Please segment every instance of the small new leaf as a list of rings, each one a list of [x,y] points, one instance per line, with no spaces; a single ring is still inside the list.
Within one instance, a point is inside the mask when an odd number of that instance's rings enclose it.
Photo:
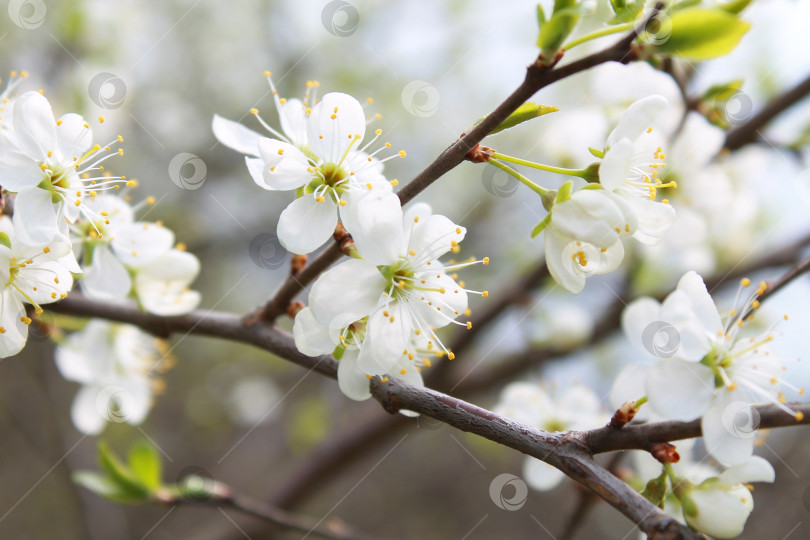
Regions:
[[[100,496],[109,500],[122,503],[137,503],[147,500],[142,491],[131,489],[124,485],[117,483],[109,477],[92,471],[78,471],[72,475],[73,481]]]
[[[560,110],[555,107],[543,105],[539,105],[532,102],[525,102],[506,119],[497,126],[490,134],[494,134],[506,130],[537,117]]]
[[[147,499],[149,494],[149,488],[139,480],[128,467],[115,456],[105,443],[101,442],[98,447],[98,457],[99,465],[106,474],[108,479],[118,485],[121,489],[130,493],[140,493],[143,500]]]
[[[128,462],[132,475],[146,487],[150,490],[156,490],[162,486],[162,462],[156,450],[152,445],[145,441],[140,441],[131,447],[128,454]]]
[[[728,54],[734,49],[751,26],[747,23],[740,20],[734,15],[721,9],[689,8],[673,12],[666,23],[671,32],[666,40],[654,47],[656,51],[664,55],[681,57],[693,60],[704,60],[714,58]]]

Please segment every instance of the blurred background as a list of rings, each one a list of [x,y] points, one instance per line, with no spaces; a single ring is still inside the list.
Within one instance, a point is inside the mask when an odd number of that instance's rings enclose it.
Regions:
[[[394,149],[405,149],[409,156],[386,163],[387,176],[405,183],[517,86],[536,55],[535,1],[253,1],[12,0],[0,18],[0,69],[29,71],[19,91],[43,89],[58,115],[69,111],[107,119],[93,128],[99,142],[123,135],[125,154],[111,168],[141,182],[132,199],[156,198],[138,217],[163,221],[203,262],[195,288],[203,292],[202,308],[242,313],[264,301],[287,276],[289,260],[274,238],[276,219],[291,195],[262,191],[250,179],[241,156],[217,143],[209,129],[215,113],[262,131],[248,111],[254,106],[274,126],[277,121],[264,71],[269,69],[281,96],[301,97],[307,80],[319,80],[321,93],[339,91],[374,100],[368,108]],[[379,538],[560,538],[583,495],[571,481],[545,493],[530,490],[525,505],[513,512],[499,507],[489,492],[493,479],[504,472],[521,476],[522,455],[428,420],[389,419],[376,402],[355,403],[343,397],[335,383],[253,348],[200,337],[176,337],[170,342],[177,364],[163,376],[167,387],[143,425],[110,424],[99,438],[83,436],[70,424],[69,409],[78,386],[63,379],[55,368],[49,336],[32,336],[23,354],[0,361],[0,537],[80,539],[266,538],[302,536],[274,531],[252,517],[205,508],[118,505],[72,484],[71,472],[94,468],[98,439],[121,453],[136,440],[149,439],[164,455],[167,481],[196,472],[214,477],[257,499],[284,503],[301,513],[328,522],[335,516]],[[728,156],[724,164],[735,208],[702,209],[701,226],[679,230],[661,250],[631,252],[621,273],[593,280],[578,298],[549,283],[524,297],[458,358],[448,388],[512,355],[569,345],[589,336],[596,315],[619,294],[669,291],[688,267],[716,276],[809,234],[810,176],[804,157],[810,107],[804,102],[777,118],[750,156]],[[539,199],[494,169],[464,163],[419,196],[469,230],[462,255],[490,256],[493,264],[463,273],[469,288],[490,291],[490,299],[542,262],[542,239],[530,240],[529,231],[544,215]],[[561,111],[488,139],[487,144],[509,154],[565,166],[588,165],[587,146],[603,147],[606,135],[630,101],[651,93],[663,93],[681,115],[680,93],[670,77],[644,65],[610,65],[576,76],[534,98]],[[711,85],[745,78],[741,93],[726,115],[735,126],[810,73],[809,3],[788,0],[757,1],[744,17],[755,25],[731,57],[683,68],[692,74],[689,89],[698,96]],[[810,438],[806,429],[790,428],[771,433],[759,452],[776,467],[777,483],[756,485],[754,511],[742,538],[801,538],[810,536]],[[620,332],[592,346],[514,375],[479,387],[464,398],[491,408],[508,380],[543,380],[555,385],[587,384],[606,402],[612,378],[633,357]],[[766,314],[791,313],[777,347],[787,357],[807,357],[810,287],[804,278],[768,302]],[[599,502],[581,521],[580,538],[633,538],[633,524]],[[304,493],[290,494],[289,485],[309,464],[338,454],[365,425],[388,426],[327,471],[316,475]],[[808,385],[807,370],[795,368],[794,385]],[[594,21],[607,18],[606,2],[598,2]],[[770,269],[750,278],[774,279],[782,270]],[[733,224],[715,235],[711,218]],[[559,185],[559,178],[531,175],[545,185]],[[610,42],[609,38],[581,48],[575,56]],[[716,293],[734,296],[737,279]],[[633,460],[624,459],[617,467],[629,475]],[[473,314],[485,305],[480,298],[472,302]],[[695,189],[693,193],[716,197],[716,191]]]

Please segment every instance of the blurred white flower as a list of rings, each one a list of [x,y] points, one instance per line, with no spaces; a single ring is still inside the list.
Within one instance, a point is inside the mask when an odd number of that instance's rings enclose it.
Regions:
[[[542,430],[553,432],[592,429],[607,422],[610,418],[601,407],[599,399],[593,391],[584,386],[576,385],[550,392],[540,385],[526,382],[516,382],[504,388],[498,402],[493,409],[494,413]],[[557,486],[565,476],[561,471],[533,457],[527,457],[524,462],[523,478],[532,488],[542,491],[550,490]]]
[[[75,398],[71,410],[71,418],[77,429],[87,434],[99,434],[108,422],[125,422],[135,426],[142,423],[152,406],[155,393],[161,389],[162,380],[154,378],[153,372],[169,352],[165,342],[147,334],[133,326],[92,319],[82,331],[71,334],[56,350],[55,358],[57,367],[66,379],[80,383],[82,386]]]
[[[196,309],[201,299],[200,293],[189,288],[190,284],[195,280],[200,270],[200,262],[193,254],[177,249],[171,249],[154,258],[149,262],[136,268],[134,280],[134,292],[139,303],[146,311],[163,316],[174,316],[188,313]]]

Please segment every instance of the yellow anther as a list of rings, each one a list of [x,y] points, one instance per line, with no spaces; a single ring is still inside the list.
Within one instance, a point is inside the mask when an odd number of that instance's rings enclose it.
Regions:
[[[399,182],[397,181],[399,180],[395,179],[390,181],[391,185],[395,187],[396,186],[397,186]]]
[[[399,157],[404,158],[406,157],[406,152],[404,150],[400,150],[398,153]]]
[[[267,71],[263,71],[265,72],[263,73],[265,77],[270,77],[272,75],[270,71],[266,70]]]
[[[469,321],[467,321],[466,326],[468,330],[472,328],[472,323]]]
[[[256,108],[251,108],[249,112],[254,115],[258,114],[259,110]]]
[[[284,149],[283,148],[279,148],[278,151],[278,155],[283,155],[284,151]]]
[[[482,262],[483,262],[484,265],[488,265],[490,261],[489,257],[484,257]]]
[[[151,196],[148,196],[145,200],[145,202],[149,205],[154,205],[156,201],[155,197]]]
[[[99,116],[98,119],[99,123],[103,123],[105,120],[103,116]]]
[[[489,293],[487,292],[489,291],[483,291],[482,293],[482,297],[485,298],[487,298]]]
[[[286,98],[281,98],[279,101],[280,104],[283,105],[287,102]]]
[[[455,354],[452,352],[448,352],[447,355],[449,360],[453,360],[455,358]]]
[[[803,412],[799,411],[797,411],[795,415],[795,419],[798,421],[802,421],[804,419],[804,415]]]

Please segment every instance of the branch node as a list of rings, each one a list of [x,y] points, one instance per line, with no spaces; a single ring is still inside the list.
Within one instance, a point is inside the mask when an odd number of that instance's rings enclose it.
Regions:
[[[296,276],[303,270],[307,263],[308,258],[307,255],[293,254],[290,264],[290,276]]]
[[[495,152],[495,149],[477,144],[466,154],[464,159],[473,163],[485,163],[489,161],[489,160]]]
[[[680,457],[675,446],[669,443],[664,442],[662,443],[654,443],[650,445],[650,453],[655,459],[664,464],[667,463],[677,463],[680,459]]]
[[[387,412],[391,414],[395,414],[399,412],[401,408],[394,384],[392,385],[384,384],[388,379],[382,379],[378,376],[374,376],[370,381],[370,389],[372,394]]]
[[[615,429],[620,429],[633,420],[638,411],[635,407],[636,403],[635,401],[625,402],[619,409],[617,409],[610,421],[609,426]]]

